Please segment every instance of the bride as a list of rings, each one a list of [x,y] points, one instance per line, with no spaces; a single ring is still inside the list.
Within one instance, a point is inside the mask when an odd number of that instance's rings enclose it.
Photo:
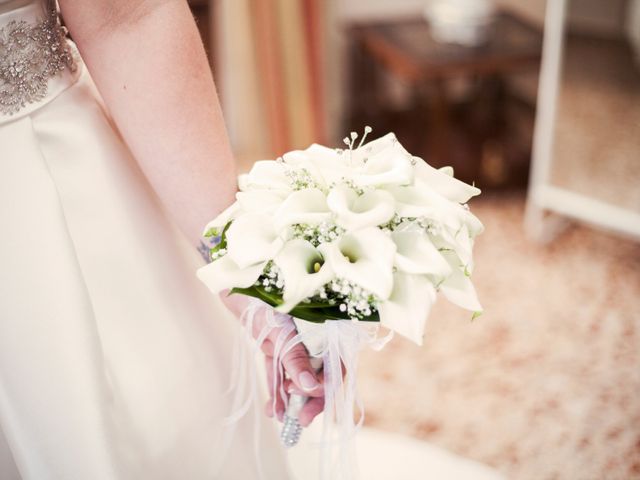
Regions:
[[[239,421],[230,449],[225,455],[223,419],[229,413],[230,347],[238,333],[236,314],[244,309],[243,298],[226,299],[228,310],[197,281],[195,271],[203,263],[197,252],[203,226],[234,199],[236,173],[212,79],[199,36],[185,0],[60,0],[60,9],[74,42],[67,39],[58,19],[56,2],[32,0],[0,0],[0,222],[2,226],[0,298],[0,477],[4,479],[225,479],[288,478],[287,468],[272,426],[262,413]],[[288,355],[286,367],[294,387],[317,399],[308,403],[301,422],[308,424],[321,409],[322,389],[302,347]],[[280,403],[271,415],[283,416]],[[253,452],[257,439],[261,450]]]

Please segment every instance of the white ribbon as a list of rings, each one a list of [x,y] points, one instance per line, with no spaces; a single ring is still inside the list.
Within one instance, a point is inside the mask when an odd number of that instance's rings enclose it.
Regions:
[[[274,328],[280,329],[274,348],[273,374],[274,406],[275,401],[277,378],[283,378],[284,370],[281,362],[284,341],[296,329],[290,316],[277,312],[261,301],[252,298],[249,304],[242,314],[240,319],[244,327],[244,334],[238,337],[235,343],[232,358],[230,381],[229,387],[226,393],[233,395],[230,414],[225,418],[222,444],[220,448],[219,463],[214,467],[214,472],[218,474],[228,453],[234,436],[237,423],[247,414],[250,408],[254,407],[253,444],[259,479],[265,479],[260,452],[260,416],[262,412],[258,400],[258,379],[256,367],[256,355],[265,340]],[[256,316],[261,310],[265,311],[265,324],[260,330],[254,343],[253,333]],[[287,396],[281,383],[279,393],[286,406]]]
[[[245,334],[236,344],[232,366],[230,391],[234,393],[231,414],[226,418],[225,453],[229,448],[236,423],[245,415],[253,404],[256,414],[254,421],[254,446],[260,479],[264,478],[259,451],[259,417],[260,411],[257,392],[257,377],[255,355],[274,329],[279,329],[274,348],[272,371],[273,406],[275,411],[276,395],[280,395],[286,409],[288,397],[284,389],[284,381],[280,382],[280,387],[276,390],[279,379],[284,380],[285,373],[282,358],[300,342],[304,345],[312,357],[321,358],[323,362],[324,388],[324,420],[322,438],[318,445],[321,451],[320,476],[321,480],[352,479],[358,477],[353,448],[353,437],[364,421],[364,409],[356,393],[356,380],[359,351],[368,346],[375,350],[381,350],[393,336],[392,330],[383,338],[378,338],[379,323],[359,322],[348,320],[329,320],[323,323],[314,323],[298,319],[276,311],[262,301],[252,298],[241,317]],[[253,333],[256,316],[260,311],[264,311],[266,320],[253,343]],[[354,411],[357,405],[359,413],[359,421],[354,423]],[[288,339],[296,329],[298,334]]]
[[[319,445],[321,452],[320,479],[351,479],[357,477],[357,467],[353,443],[354,435],[364,422],[364,407],[357,396],[356,387],[358,359],[359,352],[367,346],[375,350],[381,350],[393,336],[392,330],[383,338],[377,338],[379,323],[344,320],[330,320],[320,324],[294,319],[303,343],[312,357],[322,358],[323,362],[325,403],[324,408],[324,421],[322,439]],[[359,413],[358,423],[354,422],[354,411],[357,406]]]

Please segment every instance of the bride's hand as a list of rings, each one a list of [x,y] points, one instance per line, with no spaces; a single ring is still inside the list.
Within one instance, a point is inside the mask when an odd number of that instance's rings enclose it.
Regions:
[[[283,365],[288,377],[287,379],[278,378],[275,384],[276,389],[274,393],[273,371],[272,366],[275,342],[280,332],[280,328],[273,328],[260,347],[265,355],[265,361],[270,398],[266,406],[266,412],[269,417],[276,415],[281,422],[284,414],[284,404],[278,392],[283,381],[286,393],[296,393],[309,397],[299,415],[300,425],[307,426],[324,408],[324,390],[322,382],[322,375],[318,375],[310,364],[310,357],[304,346],[300,343],[294,346],[283,358]],[[239,318],[247,306],[249,301],[248,297],[241,295],[228,295],[227,290],[220,293],[223,303]],[[252,335],[256,338],[267,320],[262,309],[260,315],[255,318]],[[297,334],[294,330],[289,336],[288,340]],[[276,400],[274,412],[274,396]]]

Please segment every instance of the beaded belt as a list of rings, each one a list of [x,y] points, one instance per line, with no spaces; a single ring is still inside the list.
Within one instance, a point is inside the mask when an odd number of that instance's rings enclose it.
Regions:
[[[67,31],[60,23],[56,10],[50,10],[44,18],[38,21],[14,20],[0,27],[0,115],[13,115],[28,105],[42,100],[47,95],[49,80],[67,69],[73,72],[77,69],[72,52],[66,40]]]

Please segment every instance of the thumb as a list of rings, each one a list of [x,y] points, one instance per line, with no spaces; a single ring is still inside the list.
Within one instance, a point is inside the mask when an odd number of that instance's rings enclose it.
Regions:
[[[322,396],[323,392],[322,385],[316,372],[311,365],[309,355],[303,344],[297,344],[285,355],[282,361],[285,370],[288,374],[295,386],[300,390],[304,392],[309,396]]]

